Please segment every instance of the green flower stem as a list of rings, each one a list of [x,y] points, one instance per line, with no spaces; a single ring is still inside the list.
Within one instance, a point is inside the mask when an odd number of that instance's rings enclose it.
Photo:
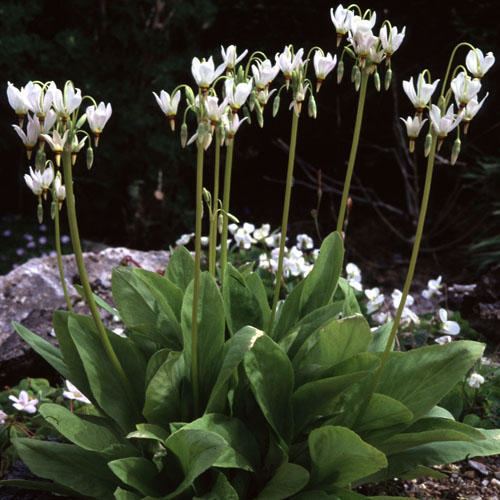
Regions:
[[[121,381],[125,389],[130,393],[131,391],[130,385],[122,366],[114,351],[96,305],[90,285],[86,268],[84,262],[78,227],[72,174],[71,151],[67,146],[64,150],[62,159],[63,163],[64,183],[66,187],[66,201],[68,221],[74,254],[86,302],[89,308],[99,334],[102,344],[111,364]],[[72,141],[68,140],[69,144]]]
[[[277,272],[271,314],[268,327],[268,334],[272,330],[281,289],[282,281],[284,256],[291,197],[295,161],[299,116],[294,110],[293,115],[287,172],[281,229],[280,243],[280,247]]]
[[[378,386],[385,365],[391,352],[399,327],[402,315],[410,289],[413,279],[421,244],[430,195],[434,168],[437,144],[437,135],[433,132],[433,140],[431,150],[428,158],[427,165],[425,182],[416,233],[413,245],[409,266],[404,285],[401,299],[385,349],[381,357],[380,364],[372,380],[368,396],[358,416],[358,422],[363,414]]]
[[[231,180],[234,146],[234,137],[227,145],[224,176],[223,209],[223,221],[221,239],[221,282],[223,282],[224,272],[227,263],[228,247],[227,243],[228,239],[228,224],[229,218],[228,218],[230,203]]]
[[[220,176],[220,162],[221,140],[220,135],[216,130],[215,154],[214,177],[214,182],[212,210],[209,233],[209,272],[214,278],[216,275],[216,257],[217,235],[218,211]]]
[[[195,235],[195,260],[194,283],[192,309],[191,344],[191,373],[193,393],[194,414],[198,417],[200,408],[199,393],[199,371],[198,348],[198,312],[200,291],[201,275],[201,241],[203,208],[203,174],[204,150],[202,145],[198,145],[197,150],[197,170],[196,193],[196,212]]]
[[[66,283],[64,269],[63,265],[61,245],[60,238],[60,220],[58,204],[57,200],[55,200],[56,206],[54,216],[55,241],[55,245],[57,257],[57,261],[59,276],[62,288],[68,311],[73,312],[73,307],[69,295]]]
[[[341,202],[338,217],[337,230],[341,235],[344,228],[347,204],[350,191],[350,187],[358,150],[360,136],[362,125],[367,90],[367,86],[369,79],[369,75],[367,71],[363,69],[361,80],[356,118],[350,154],[346,174]]]

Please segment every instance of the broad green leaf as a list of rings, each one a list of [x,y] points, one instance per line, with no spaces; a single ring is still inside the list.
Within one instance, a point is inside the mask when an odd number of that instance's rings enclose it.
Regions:
[[[172,292],[174,305],[177,305],[178,299],[182,294],[181,290],[171,283],[165,278],[158,275],[158,279],[144,280],[145,275],[140,273],[133,269],[124,267],[114,269],[112,276],[112,285],[113,297],[122,318],[128,329],[135,331],[153,341],[159,346],[178,350],[182,348],[182,338],[179,320],[170,301],[169,295],[164,294],[164,290],[157,287],[158,280],[164,280],[165,288]]]
[[[199,299],[197,311],[198,337],[198,359],[200,390],[202,397],[202,401],[206,402],[215,382],[221,365],[225,338],[225,318],[223,301],[218,287],[214,279],[207,271],[201,274]],[[190,283],[185,293],[182,308],[182,316],[181,320],[184,343],[184,352],[186,367],[191,365],[192,333],[192,315],[194,282]]]
[[[136,424],[136,430],[128,434],[127,437],[129,439],[133,438],[138,439],[147,439],[157,441],[163,443],[167,438],[169,434],[167,430],[157,425],[144,423]]]
[[[72,490],[56,483],[47,481],[14,479],[8,480],[0,480],[0,487],[13,488],[19,488],[25,490],[33,490],[37,492],[45,491],[67,496],[80,498],[79,494]],[[14,496],[10,496],[9,494],[8,498],[17,498]]]
[[[375,393],[372,397],[367,407],[360,420],[357,424],[355,429],[357,433],[364,434],[368,432],[393,426],[399,424],[409,424],[413,418],[413,414],[407,407],[397,400],[381,394]]]
[[[279,309],[279,315],[272,329],[272,337],[278,341],[282,339],[296,324],[300,318],[300,300],[305,281],[304,279],[297,285],[287,297]]]
[[[387,466],[387,460],[384,454],[361,439],[356,433],[344,427],[326,426],[311,431],[308,439],[312,468],[310,485],[317,486],[328,486],[332,485],[345,486],[357,480],[372,474]]]
[[[390,335],[391,330],[393,326],[393,321],[389,321],[374,331],[372,335],[372,341],[368,347],[368,351],[373,352],[384,352]],[[394,346],[394,342],[390,349],[392,350]]]
[[[360,353],[365,351],[371,340],[370,326],[362,316],[354,316],[347,318],[332,321],[317,330],[307,338],[293,359],[293,366],[295,371],[297,387],[309,381],[319,378],[322,374],[336,365]]]
[[[356,384],[366,378],[371,372],[364,371],[340,376],[323,379],[311,382],[303,385],[294,393],[292,398],[295,430],[295,435],[297,435],[309,424],[318,419],[342,413],[345,411],[343,400],[349,390],[353,390]]]
[[[185,362],[181,352],[170,352],[167,358],[152,378],[146,389],[145,403],[143,413],[148,422],[159,425],[165,425],[169,422],[181,418],[181,385],[186,376]]]
[[[327,237],[322,243],[319,256],[314,265],[313,269],[305,279],[300,301],[300,318],[323,306],[330,302],[335,291],[342,268],[344,255],[343,240],[338,232],[334,232]]]
[[[158,370],[164,363],[167,359],[169,355],[172,351],[167,348],[155,352],[149,359],[147,364],[145,378],[145,386],[147,387]]]
[[[343,312],[343,316],[351,316],[357,314],[361,314],[361,312],[354,290],[344,278],[339,278],[339,287],[344,295],[343,305],[344,303]]]
[[[457,341],[444,345],[428,346],[411,350],[407,352],[392,352],[384,368],[377,391],[401,402],[413,413],[415,419],[422,417],[429,411],[465,376],[468,371],[481,356],[484,350],[484,346],[478,343],[469,341]]]
[[[224,306],[229,330],[232,335],[245,326],[252,326],[261,330],[264,326],[262,312],[258,301],[251,289],[247,285],[242,275],[229,263],[226,267],[224,274],[223,292]]]
[[[115,500],[141,500],[143,496],[140,496],[135,493],[126,490],[121,488],[117,488],[114,493],[114,496]]]
[[[245,426],[241,420],[220,414],[205,414],[204,416],[190,423],[183,426],[182,429],[197,429],[212,432],[223,438],[227,446],[226,450],[217,460],[214,464],[215,467],[228,468],[240,468],[246,470],[253,470],[258,466],[259,460],[259,448],[249,429]]]
[[[227,478],[223,473],[219,472],[216,479],[215,483],[210,492],[206,494],[201,497],[194,497],[193,500],[239,500],[238,494],[231,484]]]
[[[125,484],[137,490],[144,495],[158,496],[161,492],[161,482],[158,476],[158,470],[154,464],[148,460],[142,457],[130,457],[116,460],[109,462],[108,465],[112,472]]]
[[[263,332],[252,327],[248,326],[239,331],[225,343],[223,361],[209,399],[206,411],[212,413],[223,412],[225,408],[229,381],[244,358],[245,354],[253,348],[257,339],[265,334]]]
[[[454,418],[452,414],[446,409],[439,406],[435,406],[424,416],[429,418],[433,417],[438,418],[445,418],[449,419],[454,420]]]
[[[260,308],[264,326],[265,324],[266,326],[269,322],[271,310],[268,300],[266,289],[264,284],[259,274],[255,272],[253,272],[245,276],[245,282],[257,300]]]
[[[179,246],[171,255],[166,270],[166,275],[168,279],[182,290],[182,292],[185,292],[188,286],[194,277],[194,260],[189,251],[183,246]]]
[[[113,316],[116,316],[121,319],[118,310],[106,302],[105,300],[95,293],[92,293],[94,300],[99,307]],[[74,284],[74,286],[81,298],[85,300],[85,297],[82,285]]]
[[[40,477],[51,480],[80,494],[99,499],[113,499],[113,492],[119,484],[107,466],[107,461],[98,454],[84,450],[75,445],[49,442],[26,438],[18,438],[13,441],[16,450],[23,461],[34,474]]]
[[[285,448],[290,439],[293,426],[292,419],[291,397],[294,384],[294,377],[291,363],[286,354],[279,345],[269,337],[265,335],[257,338],[252,349],[245,354],[244,361],[245,371],[255,398],[264,416],[277,435],[281,442],[281,446]]]
[[[169,436],[165,443],[166,447],[176,456],[183,472],[184,477],[174,492],[165,497],[166,499],[175,498],[188,489],[196,478],[214,465],[227,449],[227,444],[223,438],[214,433],[196,429],[186,429],[182,428]]]
[[[61,354],[61,351],[48,342],[19,323],[13,321],[12,326],[25,342],[29,344],[32,349],[38,354],[58,372],[65,378],[69,378],[69,370],[65,363]]]
[[[449,478],[447,474],[442,473],[435,469],[423,466],[418,466],[412,470],[405,473],[400,476],[401,479],[408,480],[416,479],[424,477],[428,477],[436,479],[444,479]]]
[[[306,486],[309,481],[309,472],[304,468],[296,464],[290,463],[283,463],[277,470],[275,474],[260,493],[256,500],[284,500],[299,492]]]

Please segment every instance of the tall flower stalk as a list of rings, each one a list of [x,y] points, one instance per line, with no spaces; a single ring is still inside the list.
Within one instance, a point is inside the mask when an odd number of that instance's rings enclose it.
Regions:
[[[219,208],[220,171],[221,149],[221,141],[220,132],[216,131],[215,153],[214,170],[214,183],[212,200],[211,215],[209,231],[209,272],[214,278],[216,275],[217,233],[218,224]]]

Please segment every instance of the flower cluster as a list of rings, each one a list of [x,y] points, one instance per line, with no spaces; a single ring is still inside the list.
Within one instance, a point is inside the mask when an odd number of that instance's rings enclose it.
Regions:
[[[491,52],[485,56],[481,50],[462,43],[470,48],[465,61],[466,66],[460,65],[454,70],[452,79],[447,89],[449,71],[446,75],[437,104],[432,103],[432,99],[440,82],[439,78],[433,81],[428,70],[421,72],[415,80],[412,76],[408,81],[403,81],[403,89],[410,100],[415,110],[415,115],[401,119],[405,125],[409,141],[409,151],[414,153],[416,141],[426,123],[430,118],[429,129],[425,143],[425,153],[427,157],[430,152],[434,135],[437,139],[437,149],[439,150],[445,140],[452,131],[456,130],[457,134],[451,153],[451,165],[455,164],[459,156],[461,147],[460,132],[460,125],[462,125],[463,134],[467,134],[470,123],[480,110],[488,96],[487,92],[480,101],[479,95],[482,85],[481,80],[494,63],[495,58]],[[424,118],[424,111],[428,111],[428,118]],[[453,97],[456,104],[450,102]]]

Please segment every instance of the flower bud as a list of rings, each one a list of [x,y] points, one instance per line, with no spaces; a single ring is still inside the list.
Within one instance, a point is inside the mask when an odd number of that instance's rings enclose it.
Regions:
[[[379,74],[377,70],[374,74],[373,79],[374,77],[374,84],[377,91],[380,92],[381,88],[381,82]]]
[[[193,106],[195,103],[195,97],[191,87],[187,86],[186,85],[185,90],[186,99],[189,105]]]
[[[317,107],[315,99],[312,93],[310,93],[310,95],[308,103],[308,113],[309,117],[316,119],[317,115]]]
[[[76,163],[77,157],[77,153],[72,153],[71,156],[71,163],[73,167]]]
[[[454,143],[452,148],[451,161],[451,165],[455,165],[458,159],[460,153],[461,147],[461,140],[457,137]]]
[[[251,115],[249,109],[245,106],[243,109],[243,114],[247,119],[249,124],[251,124]],[[260,106],[257,106],[257,108],[260,108]]]
[[[37,206],[37,217],[39,224],[42,224],[43,220],[43,207],[40,199],[39,202]]]
[[[237,76],[237,81],[239,82],[243,82],[246,80],[245,76],[245,72],[243,66],[239,66]]]
[[[211,203],[211,193],[205,188],[203,188],[203,198],[205,202],[208,205],[212,204]]]
[[[184,122],[181,127],[180,133],[181,145],[182,148],[185,148],[188,140],[188,128],[186,123]]]
[[[354,74],[354,83],[356,92],[358,92],[360,88],[361,82],[361,71],[360,69],[357,65],[353,67],[357,68]]]
[[[277,94],[273,102],[273,106],[272,115],[274,117],[276,117],[279,111],[280,103],[280,98],[279,94]]]
[[[428,133],[425,138],[424,153],[425,157],[428,157],[430,153],[432,145],[433,138],[431,133]]]
[[[53,221],[56,215],[57,205],[58,204],[54,201],[52,201],[51,206],[51,218]]]
[[[44,169],[46,161],[46,154],[44,150],[43,149],[39,149],[36,154],[35,159],[35,169],[39,171],[41,171]]]
[[[337,83],[339,84],[342,82],[344,74],[344,64],[343,60],[340,60],[337,66]]]
[[[353,66],[351,72],[351,82],[355,82],[356,75],[356,71],[359,70],[359,69],[356,64],[354,65]]]
[[[87,118],[86,114],[83,114],[79,119],[76,124],[76,127],[75,127],[77,130],[81,128],[85,123],[87,119]]]
[[[260,104],[257,104],[255,108],[258,124],[259,124],[260,128],[263,128],[264,124],[264,120],[262,108]],[[250,119],[249,122],[250,124]]]
[[[94,153],[92,147],[89,145],[86,151],[86,163],[87,169],[91,170],[94,160]]]
[[[392,80],[392,69],[390,68],[388,68],[385,74],[384,87],[386,91],[389,90]]]

